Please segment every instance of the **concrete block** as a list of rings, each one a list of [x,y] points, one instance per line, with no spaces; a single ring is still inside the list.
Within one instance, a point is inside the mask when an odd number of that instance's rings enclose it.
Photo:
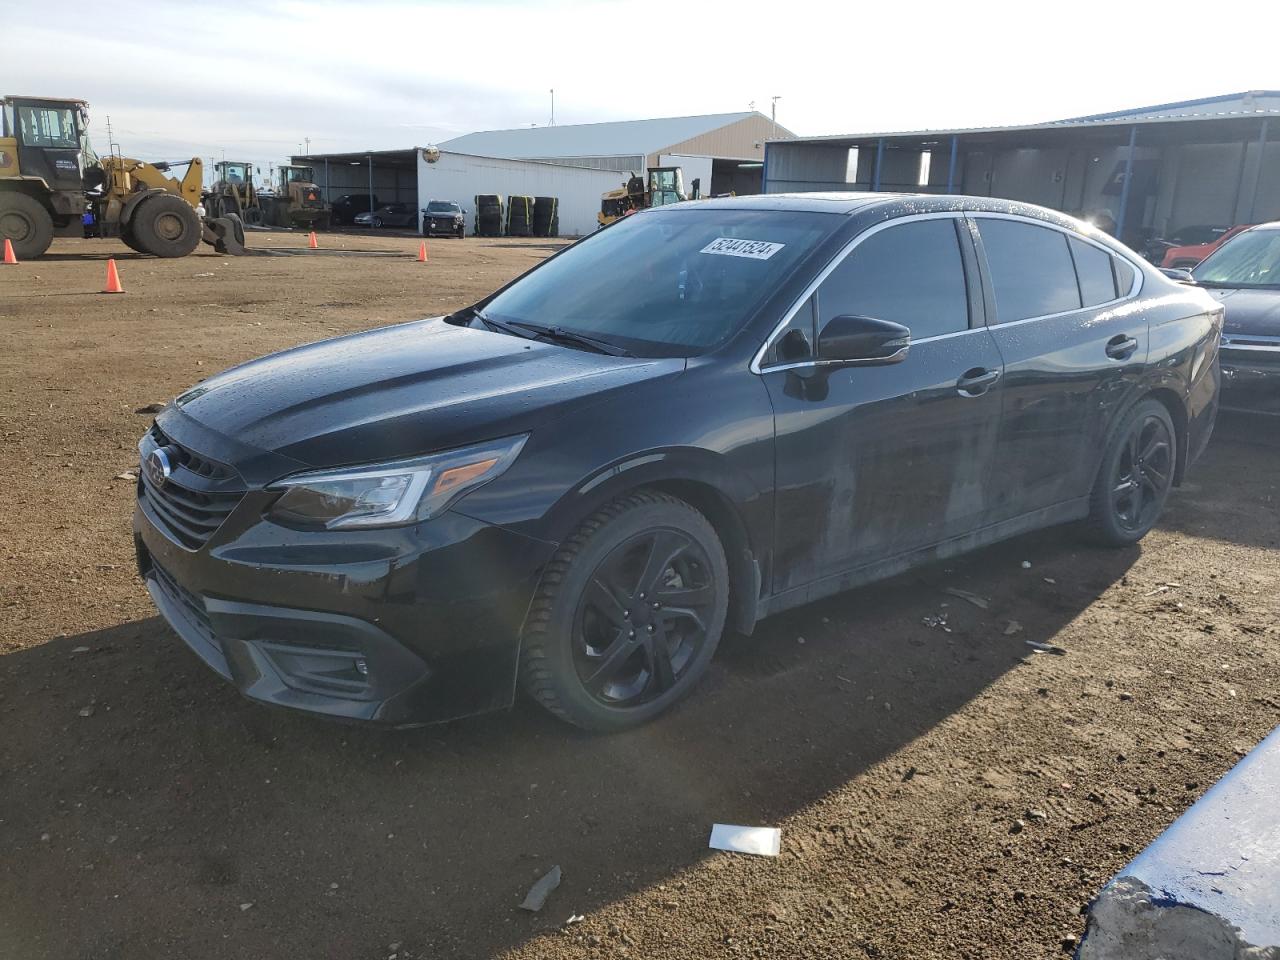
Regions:
[[[1280,731],[1278,727],[1104,888],[1090,910],[1087,931],[1077,955],[1079,960],[1280,960]]]

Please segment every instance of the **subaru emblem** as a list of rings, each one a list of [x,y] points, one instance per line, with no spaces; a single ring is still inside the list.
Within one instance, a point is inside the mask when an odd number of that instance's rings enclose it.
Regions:
[[[172,473],[172,464],[165,448],[156,448],[146,458],[143,465],[147,477],[155,487],[159,488],[163,486]]]

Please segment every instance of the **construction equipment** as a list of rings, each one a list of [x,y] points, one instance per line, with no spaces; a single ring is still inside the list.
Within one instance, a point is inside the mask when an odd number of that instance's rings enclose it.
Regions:
[[[647,179],[632,173],[622,188],[603,192],[601,199],[601,210],[597,217],[598,223],[601,228],[628,214],[644,209],[699,198],[701,182],[694,180],[692,196],[687,196],[684,191],[682,167],[650,167],[647,172]]]
[[[227,218],[202,223],[199,209],[203,165],[197,157],[179,164],[152,164],[113,153],[100,159],[89,145],[87,102],[73,99],[4,96],[0,102],[0,237],[9,238],[20,259],[30,259],[44,254],[55,236],[117,236],[135,251],[163,257],[187,256],[203,239],[225,253],[243,252],[243,232],[237,221]],[[172,165],[189,167],[181,180],[166,175]]]
[[[264,224],[273,226],[303,228],[310,230],[324,230],[330,227],[332,213],[330,205],[324,201],[321,189],[316,185],[312,166],[282,165],[276,168],[278,179],[270,192],[263,190],[257,194]]]
[[[203,197],[207,217],[214,218],[235,215],[245,224],[254,225],[262,224],[263,218],[262,211],[253,180],[253,167],[251,163],[234,161],[222,161],[214,164],[215,177],[212,185]]]

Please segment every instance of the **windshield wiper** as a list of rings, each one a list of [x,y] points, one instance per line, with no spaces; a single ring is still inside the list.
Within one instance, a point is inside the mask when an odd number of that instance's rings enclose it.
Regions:
[[[478,309],[473,311],[473,316],[491,329],[525,339],[535,339],[538,335],[508,323],[488,316]]]
[[[510,325],[534,332],[534,336],[559,342],[576,344],[587,347],[601,353],[613,356],[634,357],[632,353],[619,345],[560,327],[552,325],[541,325],[523,321],[514,321]]]

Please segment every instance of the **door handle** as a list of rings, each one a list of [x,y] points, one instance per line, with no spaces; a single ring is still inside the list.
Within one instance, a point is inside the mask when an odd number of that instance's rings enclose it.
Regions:
[[[1126,360],[1133,355],[1139,345],[1137,340],[1122,333],[1110,339],[1106,346],[1106,353],[1108,357],[1117,360]]]
[[[987,370],[983,368],[975,368],[968,371],[957,380],[956,384],[957,390],[962,396],[971,397],[981,396],[1002,377],[1001,370]]]

